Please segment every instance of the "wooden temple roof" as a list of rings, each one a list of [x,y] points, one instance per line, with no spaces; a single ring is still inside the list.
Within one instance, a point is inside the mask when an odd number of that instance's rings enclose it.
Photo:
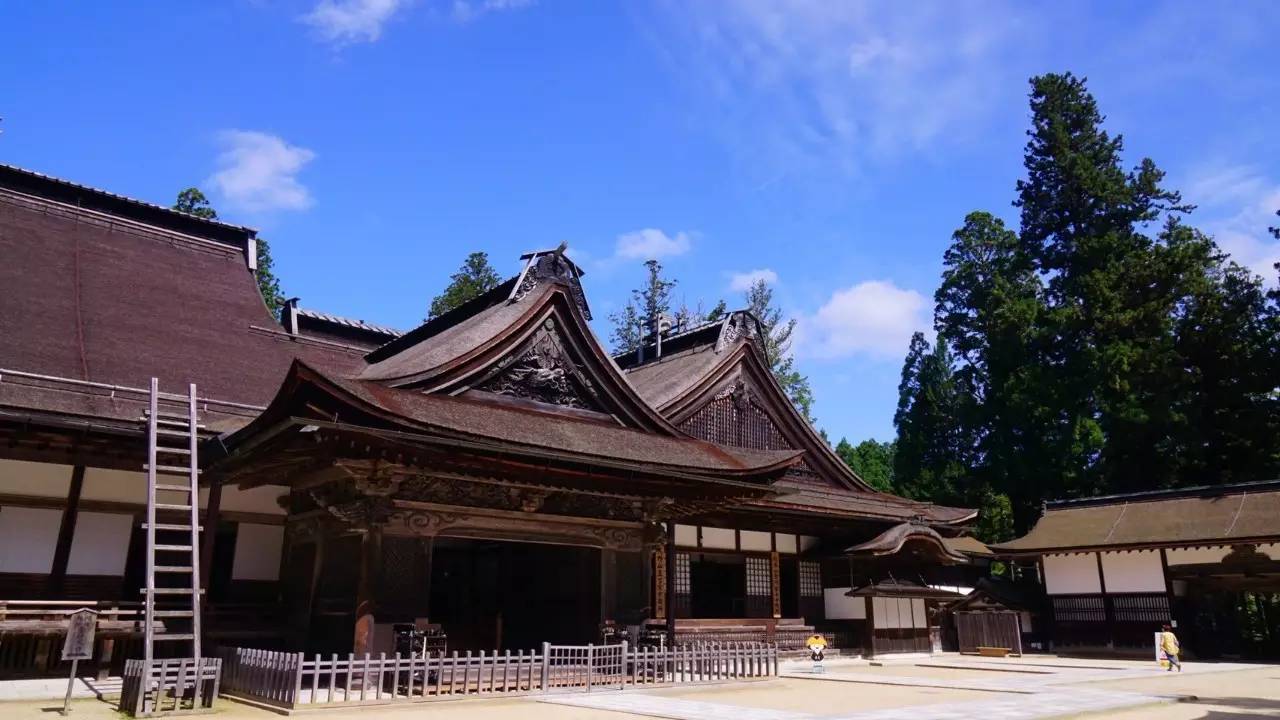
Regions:
[[[795,472],[775,485],[784,495],[750,502],[743,509],[799,512],[825,515],[833,519],[872,518],[900,521],[920,518],[937,525],[962,525],[974,519],[976,511],[914,501],[874,490],[840,459],[805,418],[801,416],[769,370],[756,337],[761,332],[755,318],[746,311],[729,312],[722,320],[702,325],[664,339],[661,351],[652,343],[642,351],[614,357],[640,395],[676,424],[692,432],[700,414],[712,401],[726,397],[761,414],[770,427],[766,437],[754,439],[768,446],[803,449],[805,473]],[[733,439],[716,437],[715,441],[733,443]]]
[[[1280,541],[1280,480],[1110,496],[1047,503],[1045,513],[1025,536],[991,547],[998,554],[1032,554],[1053,551],[1092,550]]]

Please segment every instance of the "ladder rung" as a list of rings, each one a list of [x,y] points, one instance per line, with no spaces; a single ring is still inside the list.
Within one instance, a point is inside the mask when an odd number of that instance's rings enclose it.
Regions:
[[[191,453],[190,448],[182,448],[158,446],[156,448],[157,453],[162,453],[180,455],[190,455]]]
[[[182,573],[189,573],[193,572],[193,568],[190,566],[162,565],[157,565],[153,568],[155,572]]]
[[[192,472],[191,468],[187,466],[178,466],[157,464],[154,469],[158,474],[187,475]],[[149,470],[151,466],[148,464],[143,464],[143,470]],[[194,472],[199,474],[201,470],[196,469]]]
[[[189,531],[192,527],[188,524],[180,524],[158,523],[154,526],[156,530],[171,531]],[[148,526],[148,523],[143,523],[141,527],[145,530]],[[201,525],[198,529],[202,529]]]
[[[181,492],[191,492],[192,488],[188,486],[184,485],[164,484],[158,483],[154,487],[158,490]]]
[[[154,617],[191,617],[195,614],[190,610],[156,610],[152,612]]]
[[[156,420],[157,426],[165,426],[173,428],[183,428],[189,431],[191,425],[189,420],[185,418],[170,419],[159,416]],[[204,425],[198,423],[194,426],[198,429],[205,429]]]
[[[192,506],[188,504],[178,504],[156,503],[154,507],[158,510],[190,510]]]
[[[152,637],[154,641],[171,641],[194,640],[194,634],[154,634]]]
[[[165,551],[172,552],[183,551],[183,552],[192,550],[192,545],[186,545],[158,544],[153,547],[157,551]]]
[[[188,595],[192,594],[192,588],[156,588],[152,591],[157,595],[179,595],[184,594]],[[145,588],[140,588],[139,593],[145,595],[149,591]],[[205,589],[200,589],[201,594],[205,593]]]
[[[176,430],[158,427],[156,430],[157,436],[172,437],[188,439],[190,438],[190,432],[187,430]]]

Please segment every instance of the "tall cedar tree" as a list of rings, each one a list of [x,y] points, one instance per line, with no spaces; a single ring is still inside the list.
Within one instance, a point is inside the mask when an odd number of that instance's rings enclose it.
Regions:
[[[621,311],[610,314],[610,319],[614,326],[611,335],[614,354],[636,351],[642,343],[650,341],[662,317],[671,313],[671,293],[678,281],[662,277],[663,266],[657,260],[651,259],[644,263],[647,274],[646,284],[641,288],[632,290],[632,298]]]
[[[491,266],[486,252],[479,251],[469,254],[458,271],[450,276],[450,282],[443,291],[432,299],[427,320],[437,317],[492,289],[501,283],[501,279],[495,269]]]
[[[904,368],[896,424],[895,487],[912,496],[982,507],[979,533],[992,540],[1029,528],[1043,499],[1268,478],[1280,471],[1280,399],[1275,390],[1280,371],[1275,348],[1280,345],[1280,290],[1265,291],[1260,279],[1232,261],[1209,238],[1179,220],[1189,209],[1176,193],[1162,187],[1163,173],[1148,159],[1126,172],[1122,167],[1123,141],[1102,130],[1102,117],[1083,80],[1066,73],[1031,79],[1032,124],[1016,204],[1022,211],[1017,235],[988,213],[970,213],[947,250],[934,313],[939,347],[931,350],[921,335],[914,338]]]
[[[895,489],[907,497],[928,500],[945,504],[957,504],[964,499],[966,471],[964,467],[960,426],[957,421],[959,402],[950,353],[942,342],[933,348],[919,331],[912,336],[899,387],[899,399],[894,418],[897,435],[894,468]]]
[[[257,266],[256,277],[260,293],[264,302],[272,314],[277,316],[285,303],[279,280],[274,273],[274,265],[269,244],[264,238],[257,238],[256,245]],[[195,187],[190,187],[180,192],[171,209],[209,220],[216,220],[219,216],[202,191]]]
[[[814,398],[808,379],[796,369],[791,348],[792,337],[797,323],[796,318],[784,319],[781,309],[773,304],[773,292],[766,281],[760,279],[755,281],[746,293],[746,309],[754,315],[761,324],[763,334],[762,347],[773,374],[796,408],[809,422],[813,422],[812,409]]]

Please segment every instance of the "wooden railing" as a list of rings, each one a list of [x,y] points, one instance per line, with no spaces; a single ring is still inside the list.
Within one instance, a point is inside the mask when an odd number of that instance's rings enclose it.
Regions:
[[[135,717],[145,717],[164,714],[187,714],[212,710],[219,693],[221,659],[204,657],[199,659],[183,658],[153,660],[149,663],[140,659],[129,659],[125,665],[122,690],[118,710]]]
[[[454,653],[447,656],[355,655],[311,655],[242,648],[223,648],[222,692],[287,709],[325,705],[348,705],[417,702],[451,697],[487,695],[523,695],[564,690],[616,689],[631,686],[720,682],[766,678],[777,676],[778,652],[776,646],[753,643],[730,643],[677,646],[673,648],[633,647],[624,644],[599,646],[543,646],[541,651]]]

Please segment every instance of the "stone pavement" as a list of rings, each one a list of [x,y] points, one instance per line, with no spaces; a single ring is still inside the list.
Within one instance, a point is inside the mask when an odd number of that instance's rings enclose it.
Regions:
[[[1091,712],[1125,709],[1175,701],[1171,698],[1123,692],[1075,689],[1071,691],[1054,691],[989,700],[918,705],[859,712],[821,715],[679,699],[638,692],[628,692],[603,695],[573,695],[538,697],[539,702],[682,720],[975,720],[1038,720]]]

